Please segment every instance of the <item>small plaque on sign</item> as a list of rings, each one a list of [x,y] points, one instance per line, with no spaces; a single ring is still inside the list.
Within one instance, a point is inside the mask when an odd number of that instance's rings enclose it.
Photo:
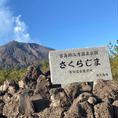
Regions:
[[[50,51],[49,56],[49,60],[51,72],[51,79],[53,84],[60,84],[65,85],[69,83],[76,82],[86,82],[95,81],[99,79],[110,80],[112,80],[111,68],[110,67],[109,57],[107,49],[107,47],[92,47],[90,48],[70,49],[66,50]]]

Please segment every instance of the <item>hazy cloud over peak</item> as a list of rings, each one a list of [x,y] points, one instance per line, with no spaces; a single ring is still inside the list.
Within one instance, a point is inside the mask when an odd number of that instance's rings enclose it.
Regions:
[[[26,24],[22,21],[20,20],[21,16],[20,14],[19,16],[17,16],[14,20],[15,25],[14,28],[14,32],[15,40],[18,41],[25,42],[29,42],[30,40],[30,35],[27,31],[27,29]]]
[[[0,44],[3,44],[8,42],[12,40],[14,40],[22,42],[29,42],[31,40],[30,35],[27,30],[27,26],[26,26],[25,22],[20,20],[21,16],[22,15],[18,15],[17,17],[13,15],[12,11],[9,8],[9,6],[7,6],[7,2],[10,0],[0,0]]]

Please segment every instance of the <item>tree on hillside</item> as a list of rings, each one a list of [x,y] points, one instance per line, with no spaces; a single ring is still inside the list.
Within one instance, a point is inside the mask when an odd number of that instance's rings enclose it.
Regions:
[[[10,80],[8,79],[13,80],[17,83],[19,80],[23,79],[24,75],[25,77],[26,72],[26,68],[22,68],[18,69],[17,66],[16,67],[10,68],[5,68],[1,70],[0,71],[0,85],[4,83],[3,82],[6,80]]]
[[[113,45],[111,42],[109,42],[108,47],[110,55],[110,61],[111,65],[112,75],[114,80],[118,80],[118,40],[117,40],[116,44]]]
[[[49,66],[49,65],[48,61],[44,60],[43,60],[41,64],[41,67],[40,68],[42,72],[46,70]]]

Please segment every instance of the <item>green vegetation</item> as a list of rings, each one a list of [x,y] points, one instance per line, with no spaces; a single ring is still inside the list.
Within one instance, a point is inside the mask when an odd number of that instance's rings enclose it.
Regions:
[[[40,69],[42,72],[46,70],[46,68],[50,67],[49,66],[49,65],[48,61],[44,60],[43,60],[41,64]]]
[[[110,61],[111,65],[112,75],[114,80],[118,81],[118,39],[116,43],[116,44],[113,45],[110,41],[108,45],[110,56]]]
[[[25,76],[26,70],[27,69],[23,68],[19,69],[16,65],[16,67],[10,68],[5,68],[1,70],[0,71],[0,84],[2,84],[5,80],[12,79],[10,80],[15,80],[16,83],[20,80]]]
[[[10,80],[15,80],[16,84],[19,80],[23,79],[23,77],[24,77],[26,72],[26,68],[21,68],[17,66],[13,67],[5,68],[0,68],[0,84],[4,84],[2,83],[6,80],[12,79]],[[46,70],[47,67],[48,69],[49,65],[48,61],[45,60],[44,59],[40,65],[39,64],[40,68],[40,69],[42,72]]]

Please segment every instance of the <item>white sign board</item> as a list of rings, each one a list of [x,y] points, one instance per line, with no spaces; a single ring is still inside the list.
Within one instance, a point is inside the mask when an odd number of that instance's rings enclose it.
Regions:
[[[112,80],[111,68],[110,67],[109,57],[107,49],[107,47],[93,47],[89,48],[85,48],[75,49],[64,50],[50,51],[49,54],[49,60],[51,72],[51,79],[53,84],[60,84],[65,85],[69,83],[76,82],[85,82],[94,81],[98,79],[111,80]]]

